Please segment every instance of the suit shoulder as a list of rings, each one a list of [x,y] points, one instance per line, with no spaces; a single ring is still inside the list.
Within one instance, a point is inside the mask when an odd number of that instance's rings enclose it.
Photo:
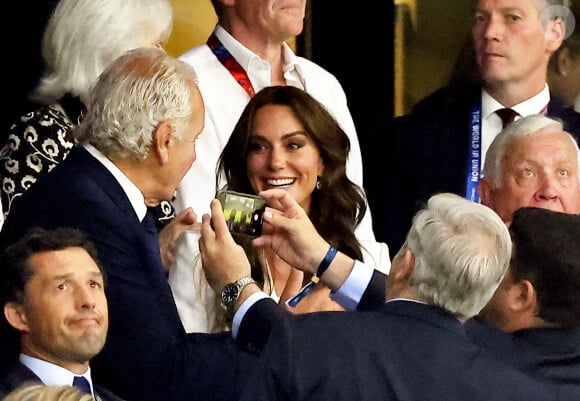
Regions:
[[[572,107],[566,107],[558,100],[553,97],[549,104],[548,109],[548,116],[561,120],[564,126],[564,129],[575,137],[577,141],[580,139],[580,113],[576,112]]]
[[[455,85],[439,88],[418,102],[412,110],[412,114],[427,114],[444,112],[450,110],[466,110],[473,106],[480,98],[481,92],[481,88],[474,85],[466,85],[462,86]]]

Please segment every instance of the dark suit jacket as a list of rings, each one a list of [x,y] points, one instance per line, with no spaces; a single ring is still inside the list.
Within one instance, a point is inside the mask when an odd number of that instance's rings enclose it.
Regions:
[[[11,212],[0,233],[0,247],[15,242],[30,227],[38,225],[47,228],[62,226],[76,227],[87,232],[95,243],[106,275],[106,294],[108,301],[110,322],[108,336],[104,349],[91,363],[94,379],[127,400],[173,400],[180,401],[188,399],[219,400],[231,400],[235,398],[237,368],[236,361],[237,350],[230,334],[186,334],[182,325],[162,267],[158,246],[147,240],[147,231],[142,227],[123,190],[111,174],[82,147],[72,149],[66,160],[28,190]]]
[[[533,328],[520,330],[507,334],[493,327],[478,319],[470,319],[465,325],[467,334],[471,339],[507,362],[532,376],[563,385],[573,385],[580,390],[580,328],[566,330],[555,328]]]
[[[533,377],[562,386],[569,386],[580,393],[580,328],[567,330],[555,328],[533,328],[520,330],[512,333],[505,333],[485,323],[478,319],[474,318],[465,323],[467,335],[472,341],[486,349],[497,357]],[[382,307],[384,301],[387,276],[380,272],[375,270],[369,284],[357,308],[363,311],[376,310]]]
[[[549,390],[548,385],[541,384],[513,368],[490,357],[467,338],[461,322],[440,308],[407,301],[393,301],[382,306],[378,312],[328,312],[290,316],[276,324],[251,379],[242,394],[241,400],[297,400],[417,401],[514,400],[541,400],[570,399]]]
[[[25,382],[33,382],[42,383],[42,381],[30,370],[25,366],[19,362],[12,365],[12,369],[0,378],[0,399],[2,399],[10,392]],[[106,389],[99,386],[94,383],[93,382],[95,395],[97,401],[121,401],[123,400]]]
[[[373,216],[373,226],[377,240],[386,242],[389,246],[392,256],[399,250],[411,225],[412,217],[425,203],[431,195],[441,192],[449,192],[465,196],[467,167],[470,145],[470,110],[481,100],[481,86],[463,85],[440,89],[417,104],[410,114],[395,119],[390,135],[384,139],[385,156],[375,170],[382,172],[373,180],[366,180],[365,185],[369,187],[369,202]],[[557,99],[552,99],[547,110],[548,115],[562,120],[567,130],[578,138],[580,134],[580,114],[569,108],[565,108]]]

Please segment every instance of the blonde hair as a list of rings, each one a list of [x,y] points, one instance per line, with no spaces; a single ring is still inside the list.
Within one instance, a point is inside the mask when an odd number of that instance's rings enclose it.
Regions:
[[[2,401],[92,401],[94,400],[92,396],[83,392],[76,387],[66,385],[58,386],[49,386],[33,382],[28,382],[21,385],[9,393]]]

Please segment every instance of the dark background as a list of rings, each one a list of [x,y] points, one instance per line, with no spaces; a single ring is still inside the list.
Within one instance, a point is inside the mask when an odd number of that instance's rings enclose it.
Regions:
[[[57,0],[18,0],[5,9],[2,26],[3,34],[2,49],[3,61],[1,85],[1,92],[3,96],[2,114],[0,112],[0,141],[4,143],[8,127],[11,122],[25,112],[30,110],[31,106],[27,99],[27,95],[35,86],[42,70],[41,47],[41,39],[45,24]]]
[[[371,0],[356,2],[349,0],[335,0],[331,1],[310,1],[309,7],[310,17],[303,33],[297,40],[297,51],[334,74],[341,83],[346,93],[350,110],[357,129],[364,165],[364,184],[368,197],[373,197],[378,180],[385,170],[384,160],[385,148],[388,144],[388,133],[393,114],[393,42],[394,7],[392,2]]]

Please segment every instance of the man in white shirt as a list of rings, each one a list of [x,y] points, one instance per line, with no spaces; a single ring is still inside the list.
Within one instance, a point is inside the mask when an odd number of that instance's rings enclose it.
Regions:
[[[295,55],[285,41],[302,32],[306,1],[264,1],[242,0],[231,3],[220,0],[211,0],[219,20],[207,43],[192,49],[178,57],[194,67],[199,78],[199,86],[206,107],[205,126],[198,140],[200,150],[196,163],[188,172],[180,184],[174,204],[177,213],[191,206],[198,216],[209,211],[209,203],[214,197],[217,189],[225,183],[222,178],[216,186],[216,166],[218,158],[228,139],[239,116],[253,94],[267,86],[278,85],[291,85],[303,89],[323,104],[336,119],[349,137],[351,148],[347,165],[347,174],[351,180],[362,188],[363,184],[363,169],[359,142],[343,88],[332,74],[307,59]],[[197,258],[199,236],[194,233],[187,233],[178,245],[176,266],[170,272],[169,280],[182,320],[187,331],[212,332],[215,315],[215,296],[205,281]],[[357,237],[367,252],[367,262],[387,271],[390,262],[386,243],[376,243],[369,208],[356,231]]]

